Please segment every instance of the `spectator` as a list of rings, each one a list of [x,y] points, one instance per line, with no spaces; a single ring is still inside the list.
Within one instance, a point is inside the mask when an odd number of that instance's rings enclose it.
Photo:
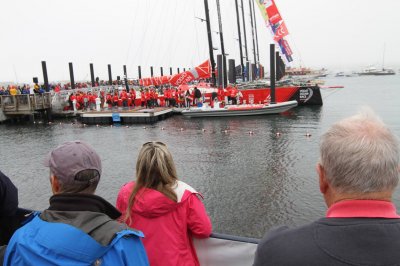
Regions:
[[[396,208],[392,202],[392,196],[399,179],[399,144],[395,136],[371,110],[365,111],[336,123],[322,136],[320,147],[320,160],[317,165],[317,170],[319,177],[319,188],[328,207],[326,217],[304,226],[294,229],[282,228],[276,229],[268,233],[260,243],[257,250],[254,265],[394,265],[398,265],[400,261],[400,217],[396,212]]]
[[[200,238],[208,238],[211,233],[211,223],[204,206],[198,197],[200,194],[187,184],[178,180],[176,171],[172,156],[163,142],[147,142],[141,147],[136,165],[136,181],[128,183],[121,188],[117,200],[117,207],[122,213],[129,225],[143,231],[146,236],[143,241],[149,257],[150,265],[154,266],[185,265],[200,265],[192,242],[192,236]]]
[[[139,236],[143,236],[141,232],[128,229],[126,225],[114,221],[122,214],[109,203],[99,196],[94,195],[102,171],[100,158],[92,147],[81,141],[71,141],[63,144],[51,151],[45,160],[45,165],[50,168],[50,183],[54,195],[50,199],[50,207],[40,214],[35,214],[29,222],[18,230],[11,239],[6,251],[4,265],[148,265],[147,257]]]

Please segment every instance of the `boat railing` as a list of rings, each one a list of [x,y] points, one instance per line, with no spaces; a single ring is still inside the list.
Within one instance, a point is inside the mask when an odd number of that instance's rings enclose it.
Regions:
[[[217,233],[213,233],[210,237],[211,238],[201,239],[194,238],[194,243],[199,260],[201,265],[210,266],[224,266],[228,265],[233,266],[249,266],[253,265],[254,258],[257,246],[260,240],[259,239],[243,237]]]
[[[253,264],[255,253],[259,239],[217,233],[213,233],[209,238],[202,239],[194,238],[194,244],[200,264],[203,266],[245,266]],[[11,237],[13,232],[22,225],[24,221],[34,210],[19,208],[14,216],[6,217],[0,217],[0,227],[5,230],[0,230],[0,245],[6,244]]]

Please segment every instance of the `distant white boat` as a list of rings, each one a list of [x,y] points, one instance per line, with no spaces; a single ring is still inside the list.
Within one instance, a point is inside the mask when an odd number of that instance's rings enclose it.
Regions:
[[[358,73],[360,75],[394,75],[396,74],[394,70],[389,68],[386,68],[378,69],[374,67],[369,67]]]
[[[385,46],[387,45],[384,45],[383,53],[382,68],[380,69],[375,68],[377,67],[369,67],[358,73],[360,75],[394,75],[396,74],[394,70],[390,68],[386,68],[384,67],[385,57]]]
[[[345,73],[343,72],[339,72],[335,74],[335,77],[344,77],[345,75]]]

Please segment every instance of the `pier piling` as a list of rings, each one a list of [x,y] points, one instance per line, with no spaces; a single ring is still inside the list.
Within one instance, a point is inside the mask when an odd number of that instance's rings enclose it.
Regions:
[[[127,70],[126,65],[123,65],[124,77],[125,86],[128,93],[129,89],[129,86],[127,76]]]
[[[222,54],[218,54],[217,57],[217,69],[218,75],[217,82],[218,88],[222,87],[223,88],[223,70],[222,71],[223,65],[223,61]]]
[[[92,87],[95,87],[95,83],[94,72],[93,63],[90,63],[90,69],[91,79]]]
[[[138,78],[141,79],[141,66],[138,66]]]
[[[73,91],[75,88],[74,74],[73,67],[73,63],[71,62],[69,62],[69,70],[70,74],[71,88]]]
[[[276,103],[275,94],[275,77],[276,79],[275,72],[275,67],[276,69],[275,62],[275,44],[270,44],[270,89],[271,103],[274,104]]]
[[[234,59],[230,59],[228,60],[229,70],[228,75],[229,79],[229,83],[231,84],[235,84],[236,82],[236,76],[235,61]]]
[[[112,75],[111,68],[111,64],[108,64],[108,73],[109,81],[109,85],[112,85]]]
[[[47,72],[46,61],[42,61],[41,64],[42,62],[42,67],[44,82],[45,90],[48,91],[49,91],[50,87],[49,89],[48,77]]]

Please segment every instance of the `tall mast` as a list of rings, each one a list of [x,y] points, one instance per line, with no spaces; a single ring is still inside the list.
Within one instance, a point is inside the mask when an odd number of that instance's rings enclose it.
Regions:
[[[244,81],[244,68],[243,57],[242,46],[241,37],[240,22],[239,15],[238,4],[238,0],[235,0],[236,11],[237,21],[238,33],[240,56],[241,67],[242,81]]]
[[[223,75],[223,87],[224,89],[227,83],[226,70],[226,56],[224,46],[223,36],[222,23],[220,8],[220,4],[219,0],[216,0],[217,5],[217,9],[219,26],[219,33],[221,45],[221,50],[223,58],[222,57],[223,61],[222,67],[223,65],[223,70],[221,74]],[[219,72],[218,74],[220,74]]]
[[[211,65],[212,73],[212,84],[214,87],[216,83],[215,72],[215,63],[213,51],[212,39],[210,21],[209,15],[208,0],[204,0],[205,10],[206,21],[207,29],[208,40],[209,50],[210,61]]]
[[[257,27],[255,12],[254,1],[252,2],[253,8],[253,15],[254,19],[255,35],[256,44],[257,52],[257,62],[255,62],[259,65],[260,62],[259,57],[259,49],[258,40]]]
[[[244,10],[243,0],[241,0],[241,4],[242,16],[243,24],[244,38],[245,46],[246,62],[250,61],[248,59],[248,55],[247,42],[245,21]]]
[[[250,13],[251,23],[252,40],[253,46],[254,63],[256,64],[257,63],[256,58],[255,44],[254,35],[254,29],[253,22],[252,9],[251,0],[249,0]]]
[[[382,66],[382,70],[384,70],[384,66],[385,54],[385,50],[386,44],[384,43],[383,55]]]

